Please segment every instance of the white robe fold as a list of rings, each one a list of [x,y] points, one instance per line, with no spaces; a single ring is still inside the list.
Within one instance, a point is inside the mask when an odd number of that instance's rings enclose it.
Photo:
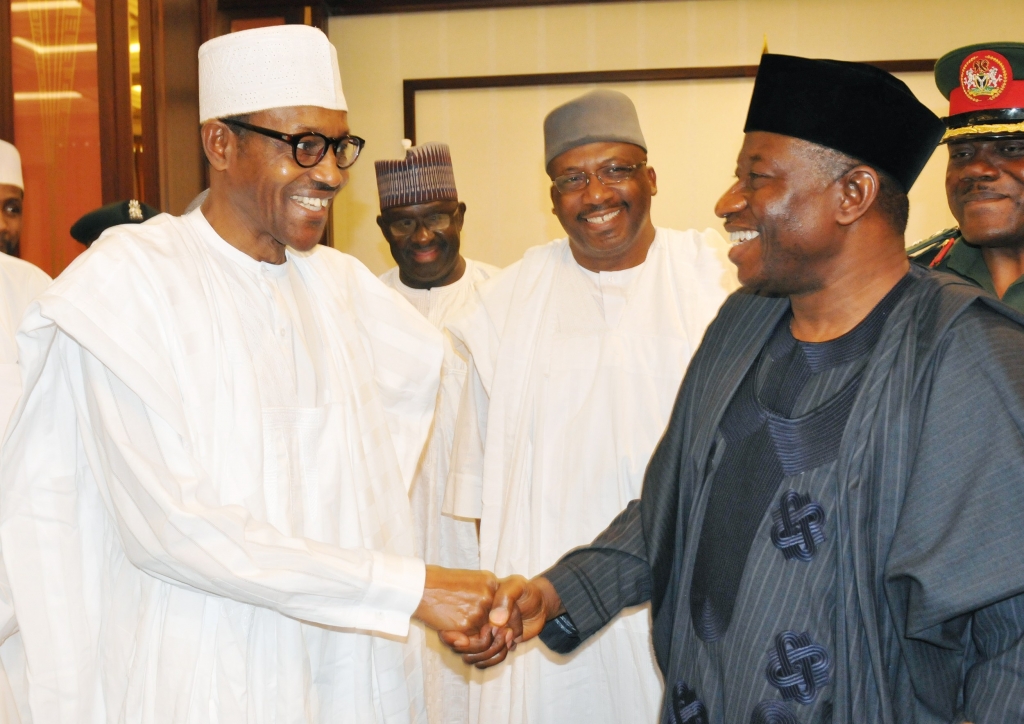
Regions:
[[[450,340],[446,340],[437,410],[431,432],[410,491],[410,496],[417,533],[426,563],[461,569],[479,569],[479,549],[475,520],[442,515],[441,511],[449,468],[457,412],[468,369],[466,361],[454,352]],[[435,633],[426,632],[427,649],[424,660],[426,707],[430,724],[468,724],[471,720],[469,684],[476,672],[440,642]],[[497,267],[467,259],[465,272],[459,280],[446,286],[427,289],[410,288],[401,282],[397,267],[382,274],[380,279],[403,296],[439,330],[470,299],[475,287],[499,271]]]
[[[476,301],[447,326],[457,346],[472,359],[469,381],[461,408],[445,505],[448,513],[481,519],[481,566],[503,576],[515,573],[531,576],[541,573],[569,549],[590,542],[640,492],[645,466],[665,427],[686,366],[718,308],[737,283],[720,235],[709,229],[704,232],[659,229],[644,263],[636,269],[594,275],[574,262],[567,239],[529,250],[523,259],[479,287]],[[481,721],[487,724],[508,724],[657,722],[663,690],[651,649],[649,612],[646,606],[624,612],[606,630],[568,657],[556,655],[534,640],[518,648],[507,664],[489,671],[481,690]]]
[[[114,229],[94,244],[31,306],[18,336],[26,387],[0,456],[0,535],[27,657],[33,715],[39,722],[274,722],[410,722],[423,720],[421,640],[408,625],[422,593],[425,564],[417,557],[407,492],[433,416],[443,349],[438,332],[354,259],[322,246],[304,254],[289,252],[284,266],[258,263],[221,240],[198,210],[185,217],[160,216],[143,225]]]
[[[5,428],[21,394],[21,381],[16,340],[16,331],[29,304],[50,285],[51,279],[46,273],[28,262],[0,253],[0,430]],[[5,569],[0,558],[0,724],[27,724],[32,721],[28,703],[28,687],[25,678],[24,655]]]

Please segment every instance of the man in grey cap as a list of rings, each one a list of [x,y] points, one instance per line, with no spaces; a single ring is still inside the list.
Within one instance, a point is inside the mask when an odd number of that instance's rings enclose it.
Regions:
[[[438,329],[464,306],[477,284],[494,275],[498,268],[461,256],[461,234],[466,206],[458,197],[449,147],[445,144],[431,143],[409,149],[403,159],[375,161],[381,213],[376,220],[398,265],[379,277],[386,285],[396,290]],[[468,366],[446,339],[437,406],[427,445],[417,467],[410,494],[416,531],[426,563],[458,569],[479,568],[478,540],[474,522],[440,514],[449,469],[455,420]],[[428,649],[424,659],[425,699],[429,721],[450,724],[467,724],[470,720],[470,676],[471,670],[433,635],[426,637]]]
[[[502,576],[539,574],[567,550],[589,542],[639,493],[643,471],[669,417],[672,398],[708,323],[736,282],[724,259],[724,243],[714,231],[656,229],[650,218],[651,197],[656,193],[656,173],[647,163],[647,148],[632,101],[621,93],[601,89],[556,108],[545,120],[546,169],[552,181],[550,200],[568,237],[528,250],[523,259],[481,285],[462,316],[447,325],[457,346],[470,360],[470,377],[461,405],[446,503],[451,514],[481,519],[481,567]],[[602,636],[569,658],[553,654],[530,642],[523,645],[508,665],[490,671],[481,689],[481,723],[492,724],[582,721],[601,723],[656,722],[663,689],[651,651],[648,610],[638,607],[621,615]]]

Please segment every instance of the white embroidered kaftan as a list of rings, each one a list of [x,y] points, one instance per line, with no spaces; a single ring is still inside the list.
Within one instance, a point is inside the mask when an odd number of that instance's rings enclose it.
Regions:
[[[456,417],[468,367],[465,360],[454,352],[450,340],[446,339],[445,352],[437,410],[429,439],[415,477],[410,494],[419,542],[427,563],[453,568],[479,569],[479,550],[475,520],[443,516],[441,511],[449,468]],[[470,724],[469,682],[476,672],[442,644],[433,632],[426,632],[427,651],[424,658],[425,690],[428,719],[432,724]],[[469,300],[474,287],[499,271],[497,267],[467,259],[464,275],[453,284],[427,289],[410,288],[401,282],[397,266],[381,275],[381,280],[404,297],[438,329]]]
[[[514,573],[531,576],[541,573],[568,550],[591,541],[639,493],[646,464],[665,427],[686,366],[721,303],[737,283],[720,236],[710,229],[704,232],[658,229],[644,264],[631,270],[594,274],[576,264],[566,239],[529,250],[523,259],[479,287],[477,300],[447,328],[472,361],[468,390],[462,401],[445,509],[457,515],[481,517],[481,566],[502,576]],[[648,608],[626,610],[599,636],[566,658],[552,653],[535,640],[519,647],[505,665],[489,670],[481,691],[481,723],[506,724],[657,722],[663,689],[652,654]]]
[[[408,624],[422,594],[425,564],[416,556],[407,491],[433,415],[443,348],[437,331],[355,260],[326,247],[288,255],[284,265],[259,263],[225,243],[197,210],[185,217],[166,216],[108,232],[31,306],[18,336],[27,384],[0,457],[0,534],[28,662],[32,711],[37,722],[228,723],[370,722],[391,724],[423,721],[421,639]]]
[[[27,307],[52,281],[44,271],[25,261],[0,253],[0,429],[4,429],[21,394],[21,379],[15,335]],[[28,706],[28,693],[22,644],[15,617],[8,582],[0,559],[0,724],[27,724],[32,721]]]

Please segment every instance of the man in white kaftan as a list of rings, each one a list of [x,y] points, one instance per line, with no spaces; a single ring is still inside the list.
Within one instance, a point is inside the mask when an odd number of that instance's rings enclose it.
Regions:
[[[408,149],[404,159],[375,161],[381,211],[378,223],[397,265],[379,278],[405,298],[438,329],[467,302],[475,286],[492,276],[498,269],[488,264],[464,258],[461,254],[461,234],[466,206],[458,198],[449,148],[444,144],[433,143]],[[426,562],[451,568],[479,569],[479,547],[475,520],[444,516],[441,512],[450,463],[456,417],[468,367],[446,338],[437,411],[410,493],[417,535]],[[426,706],[429,720],[441,724],[468,724],[473,719],[470,709],[470,678],[474,671],[433,635],[428,635],[424,661]]]
[[[544,125],[553,205],[569,237],[527,251],[523,259],[478,287],[477,301],[447,327],[471,360],[470,384],[463,400],[446,505],[452,514],[481,518],[481,565],[501,575],[541,573],[569,549],[590,542],[640,491],[645,467],[666,423],[686,366],[721,303],[736,284],[725,258],[725,242],[713,231],[655,229],[650,220],[650,198],[656,191],[656,176],[646,165],[646,148],[632,103],[622,94],[598,90],[551,112]],[[657,722],[663,690],[651,649],[649,609],[645,606],[625,612],[586,647],[568,657],[557,656],[533,641],[520,645],[505,665],[488,670],[482,688],[480,721],[489,724]]]
[[[200,99],[203,144],[211,168],[211,193],[201,208],[183,217],[158,216],[145,224],[109,230],[31,306],[18,335],[26,386],[0,458],[0,534],[28,662],[32,715],[39,722],[276,722],[423,722],[421,639],[409,625],[413,615],[435,626],[480,627],[490,599],[466,606],[464,601],[494,592],[491,581],[425,567],[416,551],[407,492],[432,419],[443,350],[439,334],[406,303],[353,258],[319,245],[330,205],[363,143],[349,134],[335,51],[322,33],[306,26],[279,26],[221,36],[200,48]],[[447,589],[463,588],[456,602],[446,599]]]
[[[0,247],[4,250],[0,255],[0,430],[5,428],[21,394],[21,378],[15,334],[29,304],[50,285],[51,279],[46,273],[32,264],[9,254],[20,249],[20,236],[23,208],[24,183],[19,151],[11,144],[0,140]],[[28,687],[25,678],[24,652],[11,597],[9,584],[0,558],[0,724],[26,724],[32,721],[28,703]]]

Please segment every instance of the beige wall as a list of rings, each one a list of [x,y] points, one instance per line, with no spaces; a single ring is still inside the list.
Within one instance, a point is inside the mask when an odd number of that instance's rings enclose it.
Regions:
[[[374,220],[378,211],[372,160],[401,156],[403,78],[643,68],[756,64],[765,34],[773,52],[857,60],[937,57],[956,46],[988,40],[1021,39],[993,29],[992,18],[999,18],[999,28],[1024,28],[1024,1],[988,1],[985,13],[964,13],[962,0],[682,0],[515,9],[442,12],[332,18],[329,33],[338,50],[353,132],[366,137],[368,145],[335,209],[335,244],[380,273],[393,263]],[[418,140],[450,143],[460,195],[469,207],[462,241],[467,256],[502,265],[516,261],[525,248],[563,235],[550,211],[547,179],[543,171],[541,122],[547,110],[589,88],[582,86],[418,93]],[[740,79],[615,85],[635,100],[660,184],[652,214],[657,225],[722,229],[712,212],[714,202],[730,180],[752,82]],[[911,194],[910,241],[952,224],[942,188],[945,149],[939,149]],[[901,76],[926,104],[942,115],[944,102],[927,73]]]

